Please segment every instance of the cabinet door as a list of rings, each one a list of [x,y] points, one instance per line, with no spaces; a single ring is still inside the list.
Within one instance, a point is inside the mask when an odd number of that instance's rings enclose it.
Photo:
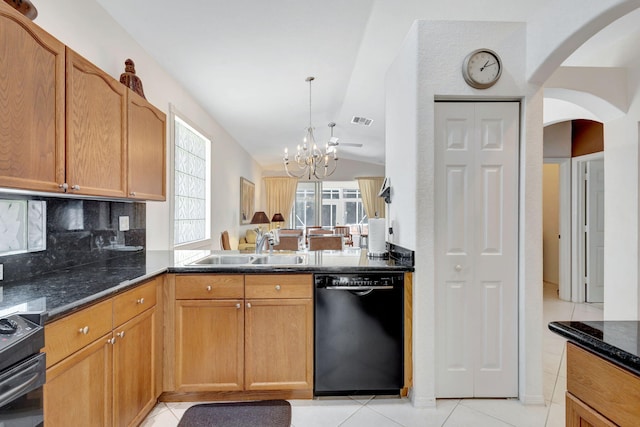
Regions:
[[[66,59],[66,130],[67,136],[66,181],[69,187],[67,191],[71,193],[119,197],[126,197],[126,169],[127,159],[126,140],[126,122],[127,88],[78,54],[67,48]]]
[[[125,426],[138,424],[150,409],[154,406],[156,401],[154,380],[155,362],[154,352],[155,348],[155,307],[144,312],[118,328],[114,330],[115,343],[114,347],[114,426]]]
[[[177,391],[208,391],[243,390],[244,346],[244,319],[243,300],[177,300],[175,308],[175,349],[176,359],[175,378]]]
[[[0,186],[45,191],[60,191],[58,186],[64,183],[65,141],[64,115],[65,107],[65,50],[64,45],[3,2],[0,7]]]
[[[570,393],[566,393],[566,427],[613,427],[617,425],[612,422],[577,398]]]
[[[247,299],[246,307],[245,350],[246,354],[245,377],[247,390],[275,390],[312,389],[313,357],[313,308],[311,299]]]
[[[44,417],[47,426],[110,426],[112,421],[112,345],[109,341],[112,334],[108,334],[90,344],[71,356],[47,370],[46,374],[47,378],[44,388]]]
[[[132,198],[150,200],[166,200],[166,184],[165,180],[166,166],[166,115],[134,92],[129,89],[128,97],[128,196]]]

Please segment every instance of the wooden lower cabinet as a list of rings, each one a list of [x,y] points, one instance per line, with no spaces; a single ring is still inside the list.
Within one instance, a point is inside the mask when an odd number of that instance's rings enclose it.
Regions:
[[[566,393],[566,427],[615,427],[615,424],[574,396],[570,393]]]
[[[155,307],[146,311],[114,330],[115,341],[113,347],[113,415],[113,426],[126,426],[139,424],[156,403],[156,397],[154,384],[155,362],[155,335],[154,330],[156,311]]]
[[[249,299],[246,304],[245,347],[246,355],[245,378],[247,390],[288,390],[312,388],[313,371],[312,367],[313,355],[313,307],[311,299]]]
[[[244,386],[244,319],[243,300],[178,300],[175,305],[176,313],[176,382],[177,390],[187,392],[206,391],[242,390]]]
[[[44,388],[44,417],[46,427],[71,426],[134,426],[139,424],[153,407],[160,392],[158,373],[161,368],[162,343],[156,304],[156,293],[161,294],[163,278],[156,278],[143,285],[45,326],[45,351],[53,354],[52,363],[48,365],[46,382]],[[110,325],[109,332],[78,348],[82,337],[89,337],[106,324]],[[112,329],[112,322],[117,326]]]
[[[47,427],[66,426],[112,426],[112,354],[111,333],[100,338],[47,370],[44,391],[44,405],[45,423]]]
[[[175,281],[175,384],[172,390],[177,393],[194,392],[228,392],[306,390],[311,393],[313,386],[313,323],[312,280],[311,275],[177,275]]]

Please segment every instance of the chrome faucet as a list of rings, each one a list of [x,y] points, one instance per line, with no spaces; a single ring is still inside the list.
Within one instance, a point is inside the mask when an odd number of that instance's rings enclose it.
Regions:
[[[269,248],[269,253],[271,254],[275,245],[279,244],[279,230],[277,229],[264,233],[260,229],[256,229],[257,236],[256,240],[256,244],[255,253],[258,254],[262,253],[265,242],[268,240]]]

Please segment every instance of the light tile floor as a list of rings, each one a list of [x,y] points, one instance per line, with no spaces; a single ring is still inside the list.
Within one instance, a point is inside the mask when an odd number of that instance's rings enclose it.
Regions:
[[[559,427],[565,425],[565,412],[564,395],[566,388],[566,377],[565,340],[548,330],[547,323],[556,320],[602,320],[603,313],[602,304],[578,304],[561,301],[557,297],[557,286],[544,283],[544,304],[543,365],[545,406],[524,406],[516,399],[439,399],[435,408],[414,408],[408,399],[374,397],[348,397],[337,399],[292,400],[292,427],[425,427],[436,426],[451,427],[455,426],[492,427],[508,426],[537,427]],[[183,414],[193,403],[159,403],[141,425],[145,427],[175,427]]]

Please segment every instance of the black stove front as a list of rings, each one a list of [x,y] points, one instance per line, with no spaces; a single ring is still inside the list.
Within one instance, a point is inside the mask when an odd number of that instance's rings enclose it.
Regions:
[[[46,361],[44,353],[40,353],[40,349],[44,346],[44,331],[42,327],[17,314],[13,314],[0,319],[0,427],[34,427],[43,425],[43,410],[42,387],[45,382]]]

